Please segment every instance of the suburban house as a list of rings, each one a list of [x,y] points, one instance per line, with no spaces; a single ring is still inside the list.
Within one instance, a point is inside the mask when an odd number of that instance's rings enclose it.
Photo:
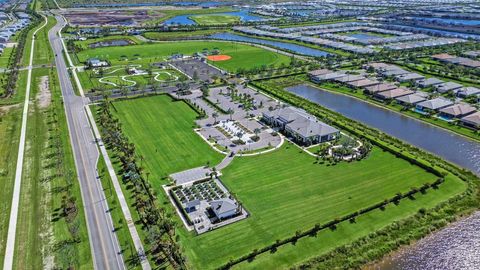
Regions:
[[[414,105],[420,102],[427,100],[428,96],[428,94],[424,92],[416,92],[414,93],[409,95],[401,96],[394,99],[398,102],[397,103],[405,105]]]
[[[381,83],[381,84],[374,85],[372,86],[366,87],[364,91],[365,93],[374,94],[378,92],[386,91],[389,90],[397,88],[398,87],[392,84],[385,83]]]
[[[385,77],[393,77],[410,73],[410,72],[397,67],[394,69],[388,70],[381,72],[381,75]]]
[[[473,95],[480,95],[480,89],[475,87],[464,87],[457,92],[457,96],[462,98],[466,98]]]
[[[471,114],[460,119],[460,121],[464,126],[477,129],[480,129],[480,112],[476,112],[476,113]]]
[[[354,75],[348,74],[348,75],[333,79],[334,81],[344,83],[352,82],[361,80],[365,79],[365,77],[360,75]]]
[[[332,80],[348,75],[343,72],[329,72],[331,73],[327,73],[320,75],[315,76],[315,82],[320,82],[325,81]]]
[[[214,200],[210,202],[210,207],[213,212],[218,219],[221,220],[231,217],[235,215],[240,212],[240,208],[235,201],[229,198],[221,198],[223,199]]]
[[[406,74],[398,75],[395,77],[397,81],[402,82],[416,81],[421,80],[425,78],[424,76],[417,73],[408,73]]]
[[[416,107],[417,111],[424,112],[430,112],[434,111],[435,112],[443,108],[453,105],[453,102],[443,97],[440,97],[424,101],[417,104],[416,103]]]
[[[285,107],[272,111],[263,112],[263,121],[272,127],[276,127],[281,131],[285,133],[285,135],[294,138],[299,143],[309,145],[329,141],[336,138],[340,131],[324,123],[319,121],[313,116],[302,110],[292,107]]]
[[[426,88],[432,86],[444,83],[445,82],[441,80],[436,78],[429,78],[427,79],[423,79],[416,82],[416,85],[422,88]]]
[[[446,93],[452,91],[461,89],[463,86],[463,85],[453,82],[444,82],[446,83],[439,84],[434,86],[435,90],[440,93]]]
[[[456,57],[445,53],[441,53],[443,54],[438,54],[430,56],[432,57],[432,59],[442,62],[446,62],[446,60],[451,59]]]
[[[318,83],[320,82],[317,78],[317,76],[326,75],[324,74],[332,73],[332,71],[327,69],[318,69],[320,70],[315,70],[308,72],[308,75],[311,81]]]
[[[451,119],[452,118],[461,118],[468,115],[473,113],[476,112],[476,108],[468,104],[464,103],[460,103],[447,107],[443,108],[439,110],[439,115],[443,117]]]
[[[414,92],[410,90],[402,88],[394,88],[396,89],[386,90],[388,91],[379,92],[374,94],[374,97],[378,98],[382,100],[387,100],[392,99],[403,96],[413,94]]]
[[[363,80],[359,80],[351,82],[346,83],[348,87],[357,88],[367,87],[379,84],[379,82],[375,80],[365,79],[361,79]]]

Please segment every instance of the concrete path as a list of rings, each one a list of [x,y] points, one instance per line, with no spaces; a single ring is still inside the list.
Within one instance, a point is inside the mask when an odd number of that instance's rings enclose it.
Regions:
[[[101,136],[89,106],[85,106],[86,113],[87,115],[97,143],[105,162],[111,179],[125,219],[127,223],[130,235],[134,244],[135,249],[140,258],[142,267],[143,270],[150,270],[151,267],[145,253],[145,250],[135,226],[128,204],[122,190],[117,176],[102,140]],[[78,88],[82,96],[84,92],[81,84],[76,73],[75,69],[71,69],[73,74]],[[65,52],[67,52],[67,50],[64,43],[62,42]],[[70,58],[68,57],[71,68],[73,66]]]
[[[20,201],[21,184],[23,169],[24,155],[26,136],[27,122],[29,106],[33,60],[35,39],[32,38],[28,71],[27,78],[26,91],[22,116],[21,130],[18,154],[17,158],[15,179],[11,207],[5,254],[3,269],[6,270],[10,270],[13,268],[13,264],[15,244],[18,215],[19,199]],[[37,32],[47,25],[47,18],[44,17],[45,23],[34,31],[33,36],[35,36]]]

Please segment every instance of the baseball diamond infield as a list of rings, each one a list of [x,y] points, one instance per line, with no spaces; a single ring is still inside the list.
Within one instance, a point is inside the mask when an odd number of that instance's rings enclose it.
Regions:
[[[225,61],[231,59],[231,56],[227,55],[211,55],[207,56],[207,59],[211,61]]]

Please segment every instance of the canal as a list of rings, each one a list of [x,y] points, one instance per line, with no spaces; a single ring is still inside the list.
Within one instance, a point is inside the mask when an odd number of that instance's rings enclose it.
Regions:
[[[341,114],[349,118],[356,120],[400,139],[468,169],[480,176],[480,143],[468,139],[445,130],[402,115],[397,113],[348,96],[337,94],[306,85],[300,85],[285,89],[288,91]],[[440,269],[444,270],[469,269],[480,269],[480,235],[477,230],[480,226],[480,211],[475,214],[421,240],[416,244],[404,249],[373,267],[373,269],[386,270],[411,270]]]
[[[281,49],[293,52],[297,54],[316,57],[325,56],[330,55],[327,52],[303,46],[290,43],[270,40],[261,39],[234,34],[228,33],[217,33],[219,34],[214,34],[209,37],[215,39],[231,41],[235,41],[251,43],[270,46]]]

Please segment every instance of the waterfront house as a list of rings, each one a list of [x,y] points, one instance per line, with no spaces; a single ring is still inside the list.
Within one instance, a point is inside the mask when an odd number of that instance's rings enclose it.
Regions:
[[[317,77],[319,76],[327,74],[334,72],[333,71],[326,69],[318,69],[320,70],[316,70],[308,72],[309,79],[316,83],[320,83],[322,81]]]
[[[394,99],[398,102],[397,103],[408,106],[414,105],[420,102],[427,100],[428,96],[428,94],[424,92],[416,92],[414,93],[409,95],[401,96]]]
[[[450,119],[455,118],[460,118],[476,112],[476,108],[468,104],[464,103],[460,103],[447,107],[443,108],[439,110],[439,115],[444,118]]]
[[[380,92],[389,90],[397,88],[395,85],[386,83],[381,83],[379,84],[367,87],[364,89],[364,93],[373,94]]]
[[[376,80],[364,79],[361,80],[354,81],[352,82],[348,82],[347,85],[352,88],[360,88],[372,86],[377,85],[380,83]]]
[[[343,83],[347,83],[357,81],[366,79],[364,78],[366,77],[359,75],[354,75],[348,74],[348,75],[340,77],[333,79],[334,81]]]
[[[329,72],[331,73],[322,74],[324,75],[319,75],[315,76],[315,82],[319,82],[332,80],[348,75],[343,72]]]
[[[480,112],[476,112],[474,113],[469,115],[461,118],[460,121],[463,125],[467,127],[476,129],[480,129]]]
[[[413,94],[414,92],[408,89],[400,88],[394,88],[396,89],[386,90],[388,91],[379,92],[374,94],[374,97],[378,98],[382,100],[388,100],[403,96]]]
[[[443,97],[438,97],[433,99],[424,101],[416,104],[416,108],[417,112],[424,113],[435,112],[443,108],[453,105],[452,101]]]

